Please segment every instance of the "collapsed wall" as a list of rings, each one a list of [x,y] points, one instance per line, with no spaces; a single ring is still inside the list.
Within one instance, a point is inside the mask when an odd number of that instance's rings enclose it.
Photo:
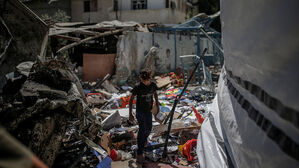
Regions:
[[[144,65],[145,58],[148,53],[153,46],[152,43],[152,32],[126,32],[125,34],[120,36],[117,45],[117,52],[115,60],[116,70],[115,69],[114,83],[122,83],[131,79],[127,79],[132,75],[138,74]],[[178,67],[184,66],[185,69],[190,69],[192,70],[194,66],[194,62],[193,58],[186,58],[182,59],[178,56],[187,55],[192,55],[196,54],[196,37],[191,35],[179,35],[176,37],[177,45],[177,58],[175,62],[175,55],[174,38],[174,34],[160,33],[155,33],[155,46],[158,48],[156,52],[156,57],[154,61],[156,69],[155,69],[157,74],[164,74],[168,72],[173,71]],[[201,50],[204,48],[208,48],[208,53],[215,54],[215,50],[212,43],[206,38],[200,38],[200,46]],[[216,62],[220,62],[216,56],[212,57],[206,60],[213,58],[212,62],[215,64]],[[177,60],[177,66],[174,65]]]

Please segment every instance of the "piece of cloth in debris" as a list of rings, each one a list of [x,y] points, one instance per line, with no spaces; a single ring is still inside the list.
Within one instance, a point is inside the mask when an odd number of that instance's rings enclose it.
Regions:
[[[136,113],[141,112],[150,112],[151,108],[152,110],[153,100],[153,96],[154,92],[158,89],[156,84],[153,82],[151,82],[151,84],[147,86],[140,82],[139,85],[135,86],[132,91],[131,91],[133,95],[137,95],[136,109]]]

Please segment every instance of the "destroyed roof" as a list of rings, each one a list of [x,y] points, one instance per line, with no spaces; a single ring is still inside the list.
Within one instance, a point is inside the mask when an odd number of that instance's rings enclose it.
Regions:
[[[219,35],[221,34],[209,26],[216,18],[220,16],[220,11],[219,11],[212,15],[208,15],[204,13],[201,13],[193,17],[185,22],[181,24],[174,24],[176,25],[168,24],[169,25],[165,24],[163,26],[155,27],[153,31],[191,31],[203,29],[209,34],[212,34]]]
[[[133,21],[123,22],[116,20],[112,20],[114,21],[104,21],[95,25],[89,26],[84,26],[82,27],[95,28],[111,27],[133,27],[138,25],[139,23]]]
[[[64,34],[77,31],[91,29],[101,29],[120,28],[127,28],[132,27],[132,28],[136,27],[138,31],[148,32],[149,30],[148,31],[147,27],[152,27],[157,25],[156,23],[148,24],[141,24],[133,21],[123,22],[116,20],[112,20],[114,21],[104,21],[100,23],[92,24],[88,24],[81,22],[73,22],[55,23],[50,29],[49,36]]]
[[[174,27],[174,28],[183,27],[198,27],[202,26],[209,27],[209,26],[214,20],[216,18],[219,16],[220,16],[220,11],[216,12],[216,13],[212,15],[208,15],[204,13],[201,13],[193,17],[187,21],[179,25]]]

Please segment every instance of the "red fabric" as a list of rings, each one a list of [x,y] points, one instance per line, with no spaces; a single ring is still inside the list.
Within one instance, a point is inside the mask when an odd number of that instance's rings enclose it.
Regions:
[[[195,114],[198,121],[198,122],[202,124],[204,120],[204,119],[200,113],[198,112],[194,106],[192,106],[192,108]]]
[[[110,155],[111,159],[114,161],[118,160],[117,159],[117,151],[114,149],[112,149]]]
[[[192,162],[193,160],[193,155],[192,157],[191,152],[196,144],[197,144],[197,139],[191,139],[193,140],[188,140],[185,144],[183,148],[183,153],[186,157],[187,156],[188,161]]]
[[[125,108],[126,106],[127,105],[128,105],[130,100],[130,96],[126,97],[121,97],[121,106],[118,108]],[[136,104],[136,100],[133,100],[133,104]]]

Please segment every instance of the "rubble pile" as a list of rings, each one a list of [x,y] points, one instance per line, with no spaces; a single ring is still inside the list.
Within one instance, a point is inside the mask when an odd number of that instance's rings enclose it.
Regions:
[[[28,147],[49,166],[54,167],[124,167],[136,167],[135,160],[137,145],[138,126],[137,122],[132,123],[128,120],[129,116],[129,107],[130,91],[134,88],[133,84],[129,85],[115,86],[109,81],[110,75],[96,82],[90,83],[80,81],[66,63],[58,60],[51,60],[44,62],[24,62],[16,67],[17,71],[6,75],[8,80],[1,98],[0,122],[8,131]],[[204,119],[208,114],[206,107],[216,95],[204,87],[195,85],[189,85],[180,100],[175,111],[167,149],[168,153],[166,160],[162,158],[168,124],[166,121],[173,105],[175,99],[182,91],[184,76],[172,73],[155,77],[155,81],[160,89],[157,91],[160,104],[159,111],[153,105],[153,128],[146,145],[145,158],[151,162],[165,162],[176,165],[198,167],[198,159],[196,153],[197,134]],[[137,100],[133,100],[133,110]]]
[[[77,127],[82,135],[86,134],[91,138],[95,138],[97,130],[89,112],[84,99],[84,94],[79,80],[72,72],[64,62],[54,60],[43,63],[38,63],[28,62],[22,63],[17,67],[17,71],[12,73],[7,83],[4,88],[4,92],[2,96],[0,113],[1,117],[0,122],[8,131],[28,147],[49,166],[53,164],[56,157],[60,151],[61,145],[67,135],[68,130],[73,127]]]

